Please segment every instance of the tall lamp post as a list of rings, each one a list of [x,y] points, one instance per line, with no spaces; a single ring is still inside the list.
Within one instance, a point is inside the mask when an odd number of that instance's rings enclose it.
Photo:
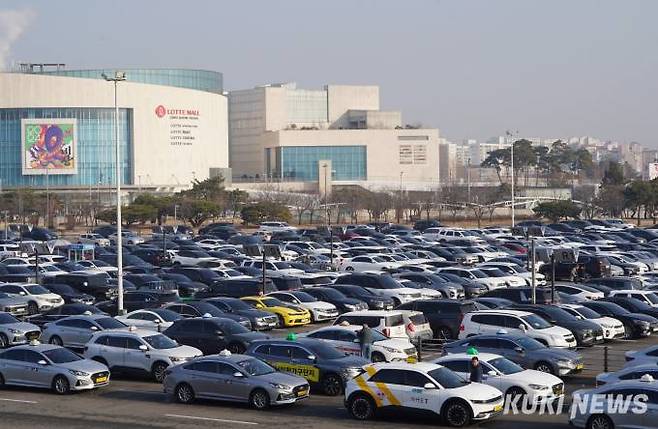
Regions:
[[[330,266],[333,270],[334,251],[333,246],[333,231],[331,223],[331,212],[328,203],[328,174],[332,173],[328,170],[329,166],[326,162],[322,166],[324,170],[324,203],[327,219],[327,223],[329,231],[330,239]]]
[[[117,235],[116,241],[117,251],[117,284],[118,288],[117,307],[119,316],[125,314],[123,303],[123,276],[122,245],[122,225],[121,202],[121,156],[119,137],[119,112],[117,100],[117,87],[118,83],[126,80],[125,72],[116,71],[114,77],[110,77],[103,73],[102,76],[105,80],[114,84],[114,105],[115,113],[114,118],[116,158],[115,162],[116,176],[116,213]]]
[[[511,226],[514,227],[515,225],[515,191],[514,168],[514,143],[515,138],[513,138],[511,145],[511,205]],[[514,133],[508,130],[505,134],[509,137],[514,137],[518,136],[518,130]]]

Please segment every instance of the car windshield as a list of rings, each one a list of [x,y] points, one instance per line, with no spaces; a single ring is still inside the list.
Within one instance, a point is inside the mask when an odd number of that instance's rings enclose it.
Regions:
[[[274,307],[278,306],[281,307],[285,307],[286,305],[285,303],[275,298],[269,297],[267,298],[263,298],[262,300],[263,304],[267,306],[268,307]]]
[[[515,374],[523,371],[523,368],[511,361],[503,357],[496,358],[487,362],[500,372],[505,375]]]
[[[155,313],[158,314],[164,321],[169,322],[173,322],[182,318],[183,317],[179,314],[173,311],[165,309],[160,309]]]
[[[103,329],[119,329],[124,328],[128,325],[126,325],[119,321],[113,318],[109,317],[102,317],[104,318],[99,318],[94,321],[99,324]]]
[[[288,269],[292,268],[288,263],[284,262],[275,262],[274,265],[279,269]]]
[[[239,323],[232,320],[227,320],[220,323],[221,328],[225,333],[236,334],[248,333],[250,331]]]
[[[243,301],[242,301],[238,299],[230,299],[232,300],[220,301],[223,303],[231,307],[231,309],[236,310],[253,310],[253,307]]]
[[[16,318],[9,314],[5,313],[0,313],[0,325],[18,323],[20,322]]]
[[[521,347],[528,351],[538,350],[546,348],[546,346],[534,339],[529,337],[520,337],[516,339],[516,343]]]
[[[653,293],[643,295],[645,296],[647,300],[653,304],[658,304],[658,297],[657,295]]]
[[[56,364],[60,364],[83,360],[83,358],[76,354],[65,348],[56,348],[48,350],[42,352],[42,354],[48,358],[52,362]]]
[[[345,354],[338,351],[333,347],[327,344],[320,342],[314,343],[312,344],[303,344],[306,346],[312,351],[315,356],[324,359],[337,359],[344,358]]]
[[[246,373],[251,376],[258,376],[270,374],[277,371],[272,367],[266,363],[257,359],[248,359],[237,362],[237,365]]]
[[[24,288],[29,294],[34,295],[38,295],[47,294],[51,292],[39,285],[33,285],[31,286],[24,286]]]
[[[317,302],[318,300],[314,297],[305,292],[298,291],[293,294],[300,302],[308,303],[311,302]]]
[[[486,268],[481,270],[485,272],[485,273],[491,275],[489,276],[498,277],[505,277],[506,275],[500,269],[496,268]]]
[[[152,348],[157,349],[170,349],[178,347],[179,345],[177,342],[164,335],[160,334],[154,334],[156,335],[146,336],[142,339],[147,342]]]
[[[345,296],[340,292],[336,290],[329,288],[322,288],[322,291],[327,298],[333,300],[341,300],[345,298]]]
[[[458,375],[454,372],[447,368],[443,367],[429,371],[427,374],[439,383],[442,387],[447,388],[456,388],[461,387],[469,383],[468,381]]]
[[[529,324],[535,329],[543,329],[550,328],[552,325],[540,317],[533,314],[523,316],[520,318]]]
[[[587,319],[597,319],[602,317],[600,314],[595,311],[583,306],[584,307],[579,307],[574,310],[575,311],[584,318]]]
[[[475,270],[466,271],[469,272],[477,278],[486,278],[490,277],[485,274],[485,273],[478,269],[473,269]]]
[[[236,270],[230,269],[222,271],[224,274],[229,277],[234,277],[241,276],[244,275],[240,272]]]

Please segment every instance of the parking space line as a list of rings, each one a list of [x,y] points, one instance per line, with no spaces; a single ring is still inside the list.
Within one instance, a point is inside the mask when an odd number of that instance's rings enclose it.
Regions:
[[[0,401],[13,402],[31,404],[37,404],[38,402],[36,401],[22,400],[6,398],[0,398]]]
[[[165,414],[165,417],[177,418],[195,420],[207,421],[211,421],[225,423],[230,423],[248,425],[257,425],[260,423],[254,422],[223,419],[194,416],[181,415],[173,414]]]

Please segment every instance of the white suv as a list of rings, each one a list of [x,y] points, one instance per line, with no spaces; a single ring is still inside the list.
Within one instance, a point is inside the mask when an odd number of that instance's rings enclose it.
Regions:
[[[373,418],[379,408],[389,408],[402,411],[430,412],[440,417],[448,426],[463,427],[474,421],[488,420],[503,412],[503,395],[497,388],[478,383],[470,383],[452,371],[440,365],[422,362],[413,364],[405,363],[378,363],[366,366],[364,372],[347,382],[345,389],[345,405],[348,411],[357,420],[367,420]]]
[[[403,313],[395,311],[363,310],[345,313],[341,315],[335,320],[334,325],[342,326],[346,323],[350,325],[362,326],[367,325],[371,328],[380,332],[390,338],[396,338],[409,339],[406,330]]]
[[[621,297],[633,298],[653,307],[658,307],[658,296],[655,291],[633,290],[612,290],[609,295],[612,297],[618,296]]]
[[[118,370],[136,371],[151,374],[156,381],[162,382],[164,378],[166,369],[170,366],[186,362],[202,355],[201,351],[193,347],[182,345],[162,334],[149,330],[141,330],[131,326],[128,331],[103,331],[94,335],[84,348],[84,357],[102,363],[107,366],[113,371]]]
[[[485,310],[465,314],[461,325],[458,338],[462,339],[479,334],[495,334],[504,329],[515,335],[525,334],[549,347],[562,348],[576,348],[576,341],[574,335],[568,330],[558,326],[554,326],[535,314],[529,312],[513,310]]]
[[[28,303],[28,313],[31,315],[62,306],[65,303],[61,296],[50,292],[49,290],[38,284],[2,284],[0,287],[0,292],[4,292],[11,296],[25,298]]]
[[[446,267],[437,269],[436,271],[456,275],[486,286],[490,290],[506,287],[506,284],[503,278],[490,277],[477,268]]]

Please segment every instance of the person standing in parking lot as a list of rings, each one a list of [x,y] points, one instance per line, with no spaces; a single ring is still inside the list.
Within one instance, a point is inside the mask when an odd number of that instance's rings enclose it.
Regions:
[[[373,336],[371,328],[367,324],[363,324],[362,329],[359,331],[358,336],[360,342],[361,350],[362,357],[363,357],[369,360],[371,359],[371,348],[373,341]]]
[[[472,356],[469,366],[470,372],[470,382],[480,383],[482,382],[483,374],[482,367],[479,362],[478,356]]]

